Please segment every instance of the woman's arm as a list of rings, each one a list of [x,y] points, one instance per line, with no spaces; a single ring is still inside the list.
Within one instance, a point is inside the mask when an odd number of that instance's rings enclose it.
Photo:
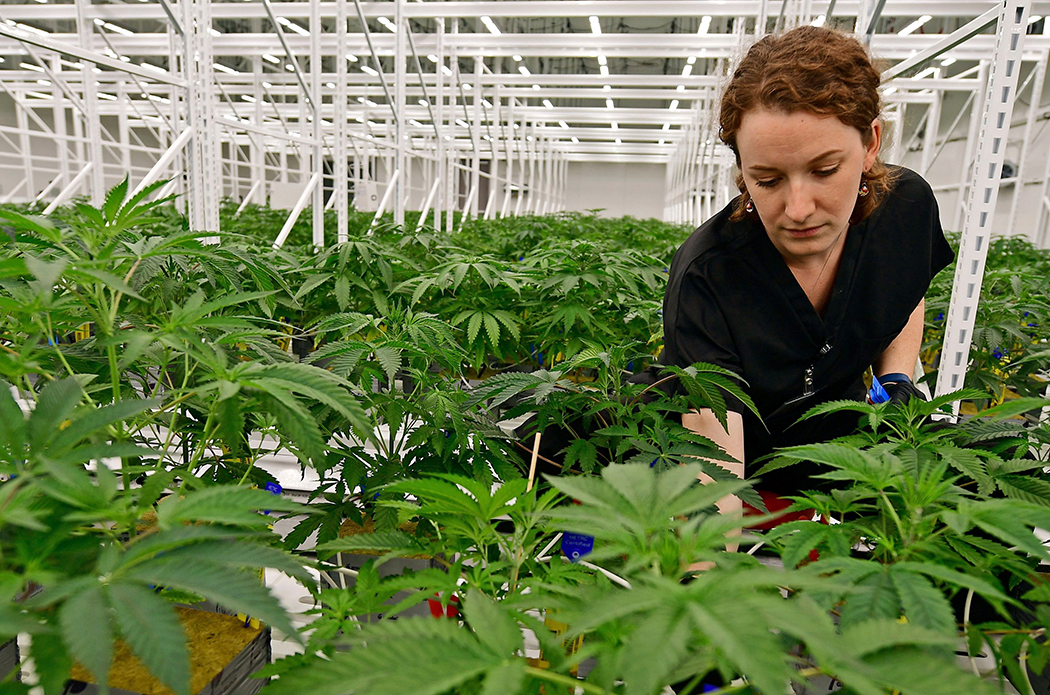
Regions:
[[[876,376],[892,373],[902,373],[910,377],[914,374],[922,343],[924,330],[925,312],[924,300],[921,300],[911,315],[906,325],[902,331],[876,360],[873,365],[873,371]]]
[[[724,429],[710,408],[682,415],[682,423],[684,427],[711,440],[736,460],[732,462],[711,460],[740,478],[744,478],[744,445],[742,416],[735,412],[727,412],[728,431]],[[742,503],[738,497],[728,496],[716,502],[720,513],[740,516],[742,513]],[[710,477],[701,472],[699,479],[704,483],[713,482]],[[738,543],[727,543],[727,551],[736,551]]]

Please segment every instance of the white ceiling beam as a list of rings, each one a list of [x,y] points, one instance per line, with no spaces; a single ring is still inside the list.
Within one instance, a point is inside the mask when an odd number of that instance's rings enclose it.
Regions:
[[[760,4],[754,0],[723,0],[715,3],[710,0],[505,0],[496,2],[441,2],[407,3],[403,14],[410,19],[449,17],[477,18],[484,16],[504,18],[571,17],[681,17],[710,15],[716,17],[757,17]],[[936,17],[973,17],[987,11],[992,3],[977,0],[943,3],[908,0],[886,2],[882,16],[916,17],[927,14]],[[86,12],[87,17],[108,20],[130,19],[163,21],[167,18],[159,4],[119,4],[93,5]],[[24,4],[4,6],[4,17],[19,21],[74,20],[76,16],[73,5]],[[266,16],[264,8],[258,3],[216,3],[211,8],[212,19],[241,19],[262,18]],[[310,3],[272,3],[276,16],[307,19],[310,12]],[[367,18],[394,17],[394,8],[390,2],[362,2],[362,10]],[[835,4],[835,16],[856,17],[860,3],[856,0],[841,0]],[[320,2],[321,18],[334,18],[336,11],[334,2]],[[1050,1],[1033,2],[1032,14],[1050,14]],[[781,2],[769,0],[765,16],[775,16],[780,12]],[[817,1],[812,9],[817,13],[827,4]]]

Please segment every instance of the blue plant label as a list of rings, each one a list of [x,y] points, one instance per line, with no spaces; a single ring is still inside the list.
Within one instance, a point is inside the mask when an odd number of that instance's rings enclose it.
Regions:
[[[273,495],[282,495],[283,489],[281,485],[275,482],[267,482],[265,485],[265,490],[269,491]],[[263,513],[268,516],[272,510],[264,510]]]
[[[571,533],[563,533],[561,541],[561,551],[568,557],[570,561],[574,563],[578,561],[593,550],[594,542],[594,537],[588,535]]]
[[[873,376],[872,381],[872,386],[868,395],[869,401],[874,404],[878,404],[886,402],[890,400],[890,397],[876,377]]]

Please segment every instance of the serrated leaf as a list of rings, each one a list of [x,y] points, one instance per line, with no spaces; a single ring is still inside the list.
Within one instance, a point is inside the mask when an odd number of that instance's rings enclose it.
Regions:
[[[110,596],[116,609],[117,624],[125,640],[135,654],[156,678],[168,686],[178,695],[188,695],[190,686],[190,665],[185,633],[172,606],[154,592],[142,586],[123,583],[114,583],[109,586]]]
[[[519,659],[512,659],[490,670],[486,675],[482,685],[481,695],[512,695],[520,692],[525,674],[525,663]]]
[[[298,634],[278,600],[264,587],[258,574],[248,571],[237,570],[215,563],[184,559],[174,561],[162,556],[145,562],[128,571],[125,576],[147,583],[172,587],[196,593],[223,606],[228,609],[254,616],[275,627],[286,635],[298,640]]]
[[[957,633],[957,629],[953,611],[946,597],[924,577],[916,573],[894,568],[890,572],[906,618],[910,622],[951,637]]]
[[[468,593],[464,605],[464,613],[480,643],[493,651],[495,655],[505,658],[512,656],[523,647],[523,638],[521,630],[516,622],[510,618],[506,608],[494,602],[489,597],[472,588]]]
[[[110,623],[110,610],[100,585],[93,586],[70,597],[59,610],[59,620],[63,639],[70,655],[92,673],[98,683],[107,684],[113,657],[113,635]]]

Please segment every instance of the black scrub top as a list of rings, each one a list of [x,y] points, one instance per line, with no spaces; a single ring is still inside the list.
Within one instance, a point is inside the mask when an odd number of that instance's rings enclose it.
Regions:
[[[893,190],[867,220],[849,227],[842,258],[823,320],[819,315],[758,220],[729,221],[735,201],[697,229],[678,250],[671,264],[664,302],[665,349],[660,361],[669,365],[684,366],[705,361],[738,373],[762,416],[762,423],[739,404],[729,406],[743,415],[746,465],[780,447],[827,440],[854,431],[859,418],[854,412],[831,415],[794,424],[812,406],[832,400],[865,398],[862,375],[899,334],[927,290],[933,276],[952,262],[954,255],[943,234],[932,189],[917,173],[900,167]],[[764,475],[758,487],[787,495],[810,486],[815,467],[793,466]]]

